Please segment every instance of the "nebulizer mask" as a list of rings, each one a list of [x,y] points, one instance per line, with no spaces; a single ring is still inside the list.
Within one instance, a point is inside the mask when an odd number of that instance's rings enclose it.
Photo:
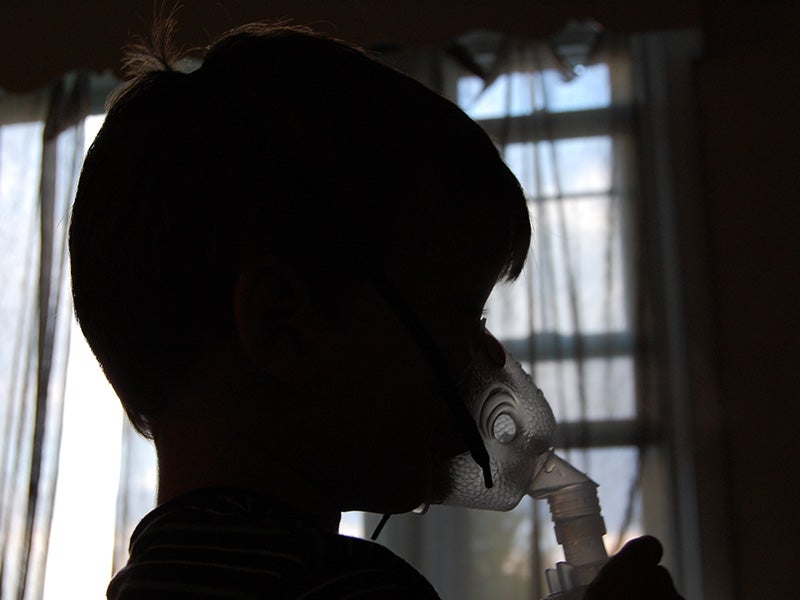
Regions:
[[[564,548],[565,560],[546,572],[551,599],[561,598],[589,584],[608,559],[602,537],[606,533],[594,482],[554,453],[552,447],[555,423],[552,411],[543,393],[521,366],[489,332],[484,331],[486,350],[481,352],[459,388],[460,395],[476,426],[489,457],[488,467],[492,485],[487,487],[486,468],[480,466],[468,452],[437,465],[433,494],[429,503],[502,511],[514,509],[525,495],[548,501],[558,543]]]
[[[414,336],[437,376],[441,394],[448,404],[453,417],[459,422],[469,450],[434,464],[431,496],[416,512],[424,513],[430,504],[452,505],[472,508],[507,511],[516,507],[525,495],[548,501],[558,543],[564,548],[565,560],[546,572],[551,600],[575,597],[575,593],[593,580],[608,558],[602,539],[606,532],[594,482],[555,454],[552,447],[555,424],[553,413],[545,397],[519,363],[484,327],[481,340],[470,367],[460,382],[454,381],[434,341],[396,290],[386,280],[378,280],[375,284]]]

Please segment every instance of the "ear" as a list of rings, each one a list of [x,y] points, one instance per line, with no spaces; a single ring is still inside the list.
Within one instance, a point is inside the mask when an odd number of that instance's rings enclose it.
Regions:
[[[239,342],[244,353],[253,365],[260,371],[280,377],[290,371],[295,371],[304,354],[304,344],[301,315],[311,305],[308,287],[296,271],[273,257],[263,257],[244,264],[240,269],[234,289],[234,314]]]

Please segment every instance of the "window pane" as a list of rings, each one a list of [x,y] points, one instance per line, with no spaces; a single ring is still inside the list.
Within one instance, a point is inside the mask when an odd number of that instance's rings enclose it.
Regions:
[[[60,465],[49,548],[44,598],[83,597],[103,597],[112,569],[117,492],[120,467],[120,448],[123,416],[119,401],[104,376],[73,318],[64,406],[63,435],[59,458]]]
[[[43,127],[41,123],[26,123],[0,127],[0,260],[2,264],[0,271],[0,330],[4,333],[5,341],[0,347],[0,364],[11,368],[15,363],[11,357],[20,350],[15,347],[23,323],[20,318],[22,306],[29,301],[28,294],[35,293],[35,275],[38,263],[38,186],[42,133]],[[0,370],[0,384],[5,391],[10,389],[12,379],[19,374]]]
[[[528,194],[535,198],[549,198],[564,195],[606,193],[611,189],[612,144],[609,136],[595,136],[554,141],[517,143],[507,145],[504,150],[504,158],[509,167],[515,174]]]
[[[586,335],[628,331],[631,323],[628,272],[624,260],[621,220],[618,203],[607,196],[581,197],[529,204],[533,227],[533,242],[526,269],[515,283],[496,286],[486,305],[488,327],[501,340],[522,339],[529,335],[532,325],[537,332],[571,335],[578,331]]]
[[[506,512],[499,512],[471,510],[469,516],[471,563],[471,586],[469,600],[484,600],[488,598],[501,598],[505,600],[528,600],[533,597],[530,593],[531,585],[531,550],[532,499],[526,496],[514,510]]]
[[[340,534],[353,537],[363,538],[367,537],[365,530],[364,513],[357,511],[348,512],[342,513],[339,529]]]
[[[42,123],[22,123],[0,127],[0,332],[3,336],[0,351],[0,423],[0,502],[3,506],[3,552],[0,556],[0,571],[19,572],[24,550],[23,545],[25,522],[24,508],[28,489],[30,455],[33,442],[33,420],[30,416],[36,405],[35,390],[29,387],[31,363],[24,358],[29,350],[29,340],[36,340],[38,272],[40,250],[38,186],[40,176]],[[11,427],[19,421],[25,427]],[[49,438],[43,447],[51,447]],[[38,544],[41,540],[35,537],[33,543]],[[43,473],[42,479],[46,480],[48,473]],[[12,509],[7,513],[6,505]]]
[[[123,413],[119,400],[105,377],[73,317],[71,327],[69,358],[64,399],[63,432],[59,457],[59,467],[44,592],[44,599],[71,597],[103,597],[111,574],[114,552],[114,541]],[[75,166],[61,163],[55,184],[65,192],[75,185]],[[85,150],[91,144],[103,120],[103,115],[88,117],[84,123]],[[145,486],[153,498],[156,482],[153,450],[149,478],[135,483],[136,487]],[[58,227],[67,227],[68,221],[65,215],[58,223]],[[63,194],[71,203],[73,192]],[[58,207],[65,213],[67,207]]]
[[[609,106],[611,101],[609,71],[607,64],[598,64],[587,67],[582,75],[570,81],[565,81],[563,75],[553,68],[534,73],[518,71],[501,75],[484,89],[484,81],[476,76],[461,77],[457,84],[457,102],[474,120],[527,115],[536,111],[563,112],[601,108]]]
[[[496,286],[489,297],[485,306],[488,329],[501,341],[505,341],[527,339],[531,331],[530,308],[529,304],[531,284],[529,270],[525,269],[515,283],[503,283]]]
[[[534,326],[537,331],[556,331],[562,333],[581,332],[585,334],[625,330],[629,327],[627,299],[628,290],[627,271],[624,266],[621,229],[617,203],[608,197],[578,198],[533,204],[531,210],[534,233],[534,244],[529,257],[536,301],[534,305]]]
[[[554,112],[560,112],[600,108],[609,106],[611,102],[611,97],[609,69],[607,64],[597,64],[586,67],[582,74],[570,81],[566,81],[560,72],[552,69],[542,71],[542,87],[546,95],[546,104],[549,111]]]
[[[473,119],[499,118],[507,115],[514,116],[530,114],[536,110],[540,110],[544,107],[541,89],[542,80],[540,76],[529,73],[513,72],[499,77],[485,89],[483,80],[478,77],[467,77],[459,79],[457,88],[458,102]]]
[[[623,356],[611,358],[593,358],[585,360],[580,366],[576,360],[546,361],[537,362],[532,374],[537,386],[543,391],[554,413],[557,422],[565,422],[587,420],[618,420],[634,418],[636,413],[634,363],[632,358]],[[581,390],[585,391],[585,400],[581,399]],[[579,368],[583,370],[581,379]],[[527,371],[530,365],[524,365]]]

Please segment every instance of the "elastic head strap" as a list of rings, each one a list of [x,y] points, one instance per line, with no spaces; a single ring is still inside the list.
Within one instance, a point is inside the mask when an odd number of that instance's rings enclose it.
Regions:
[[[370,278],[370,280],[412,335],[424,356],[431,366],[441,395],[459,424],[472,457],[482,470],[486,488],[493,487],[489,455],[476,424],[458,393],[454,380],[451,376],[442,354],[430,334],[396,288],[382,276],[377,275]]]

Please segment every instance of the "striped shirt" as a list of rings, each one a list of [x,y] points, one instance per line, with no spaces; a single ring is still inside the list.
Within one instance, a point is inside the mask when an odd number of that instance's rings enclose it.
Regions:
[[[254,493],[230,488],[212,488],[193,492],[159,506],[142,520],[132,535],[129,562],[113,578],[107,590],[108,600],[175,599],[226,599],[235,600],[276,599],[318,600],[323,599],[438,599],[435,590],[417,571],[390,551],[376,543],[326,532],[305,520],[299,519]]]

